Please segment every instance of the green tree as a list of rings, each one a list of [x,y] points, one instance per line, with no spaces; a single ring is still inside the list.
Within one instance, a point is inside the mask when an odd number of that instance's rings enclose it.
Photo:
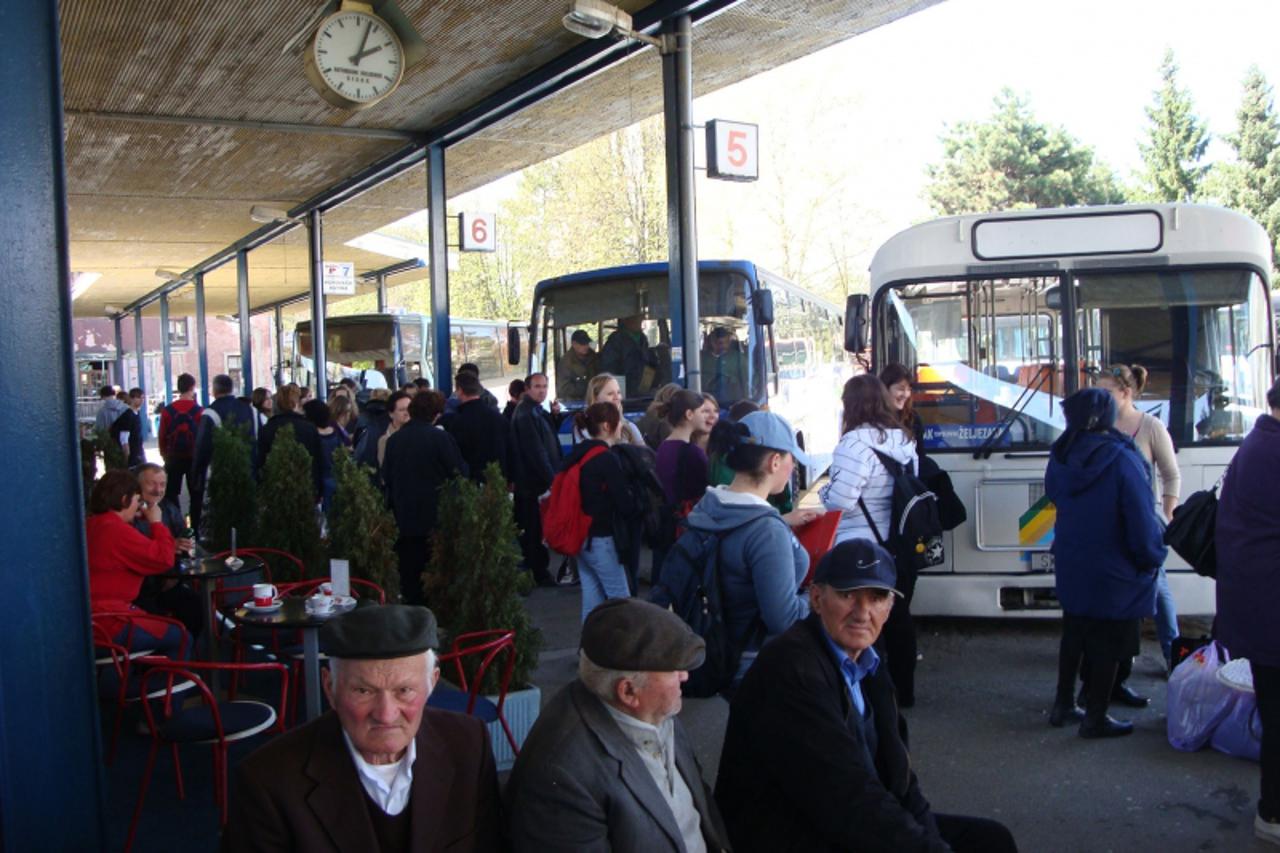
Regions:
[[[1006,87],[995,97],[993,116],[982,122],[961,122],[943,135],[944,160],[926,168],[931,183],[925,188],[926,199],[939,214],[955,214],[995,210],[1114,203],[1124,200],[1111,171],[1095,158],[1093,149],[1078,142],[1061,127],[1051,127],[1037,121],[1026,101]]]
[[[1215,164],[1206,185],[1212,184],[1211,191],[1224,205],[1247,213],[1265,227],[1271,239],[1274,259],[1280,235],[1280,120],[1275,113],[1272,89],[1259,69],[1255,65],[1249,69],[1243,84],[1242,100],[1237,112],[1237,130],[1224,138],[1236,153],[1236,162]]]
[[[437,526],[433,539],[432,558],[422,579],[426,601],[451,639],[476,630],[506,629],[515,631],[517,653],[512,684],[521,688],[528,683],[542,643],[541,631],[534,627],[519,595],[520,575],[516,567],[521,555],[516,544],[517,529],[505,480],[497,463],[490,463],[482,486],[460,476],[441,487]],[[487,693],[496,693],[498,672],[493,667],[482,689]]]
[[[1189,202],[1197,197],[1208,166],[1201,163],[1210,139],[1207,127],[1195,114],[1191,94],[1177,85],[1177,65],[1172,50],[1167,50],[1160,67],[1162,85],[1154,94],[1154,102],[1144,109],[1150,123],[1148,142],[1139,145],[1145,167],[1142,192],[1150,201]]]
[[[305,566],[307,576],[323,576],[323,550],[321,546],[312,472],[312,460],[308,452],[295,438],[292,426],[285,426],[276,433],[271,449],[262,470],[259,491],[259,542],[261,546],[283,550],[301,559]],[[275,582],[301,580],[293,563],[282,559],[273,559],[269,561]]]
[[[213,430],[213,453],[207,490],[208,509],[204,515],[209,549],[218,552],[229,549],[232,529],[237,530],[237,543],[252,543],[258,540],[255,534],[257,519],[257,487],[253,477],[250,440],[243,431],[229,425]]]
[[[394,517],[371,479],[373,471],[370,467],[357,465],[348,450],[341,448],[334,455],[334,468],[336,487],[329,516],[330,542],[330,556],[350,560],[351,577],[367,579],[382,587],[390,603],[400,598],[398,559],[393,547],[398,535]]]

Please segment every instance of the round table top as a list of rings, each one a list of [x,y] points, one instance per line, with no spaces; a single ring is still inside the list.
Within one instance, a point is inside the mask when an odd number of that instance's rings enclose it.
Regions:
[[[183,578],[212,579],[235,576],[263,570],[265,564],[261,558],[247,554],[235,558],[240,561],[240,565],[236,566],[227,565],[227,558],[204,558],[193,564],[184,563],[182,568],[163,573],[162,576]]]
[[[350,611],[363,602],[353,599],[340,603],[336,603],[332,611],[324,614],[316,613],[307,607],[307,598],[296,596],[285,596],[280,599],[281,607],[268,611],[256,611],[242,604],[227,607],[223,611],[234,621],[241,624],[282,630],[319,627],[335,616]]]

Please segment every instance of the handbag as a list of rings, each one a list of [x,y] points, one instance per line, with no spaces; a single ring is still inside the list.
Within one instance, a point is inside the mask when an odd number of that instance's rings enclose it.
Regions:
[[[1164,533],[1164,543],[1187,562],[1197,574],[1212,578],[1216,577],[1215,527],[1218,504],[1217,493],[1220,482],[1209,489],[1195,492],[1182,504],[1174,510],[1173,516]]]

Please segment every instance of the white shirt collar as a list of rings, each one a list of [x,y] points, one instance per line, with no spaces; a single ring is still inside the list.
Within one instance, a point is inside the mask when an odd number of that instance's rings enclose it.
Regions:
[[[374,765],[366,762],[353,744],[347,733],[342,730],[343,739],[354,762],[359,780],[366,793],[387,815],[394,816],[400,814],[408,803],[413,777],[413,766],[416,759],[416,738],[411,741],[400,761],[389,765]]]

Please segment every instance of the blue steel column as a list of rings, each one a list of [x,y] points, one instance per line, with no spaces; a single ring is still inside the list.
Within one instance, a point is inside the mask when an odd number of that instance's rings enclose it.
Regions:
[[[161,295],[159,299],[159,310],[160,316],[159,320],[161,339],[161,354],[164,384],[164,400],[166,404],[173,400],[173,385],[171,355],[171,345],[169,329],[169,308],[167,295]]]
[[[327,401],[327,366],[325,348],[325,297],[323,291],[323,250],[322,215],[319,210],[312,210],[308,215],[307,224],[309,241],[311,318],[314,375],[316,387],[316,398],[322,401]]]
[[[91,635],[82,492],[76,417],[57,3],[51,0],[3,4],[6,48],[0,55],[0,163],[0,245],[0,358],[0,385],[11,390],[38,389],[43,401],[42,428],[33,429],[25,418],[0,419],[0,444],[22,450],[6,457],[6,478],[16,486],[0,491],[0,532],[6,547],[0,575],[9,598],[0,627],[0,799],[0,844],[7,850],[104,849],[101,750]]]
[[[449,329],[449,314],[446,218],[445,155],[443,146],[433,145],[428,147],[429,270],[431,292],[432,340],[435,373],[433,386],[448,397],[452,390],[452,377]]]
[[[140,308],[134,313],[135,343],[135,351],[138,375],[137,380],[137,386],[143,390],[145,400],[147,385],[145,374],[144,338],[142,309]],[[150,417],[150,407],[144,401],[144,407],[147,411],[147,416]]]
[[[122,315],[112,317],[116,358],[114,362],[113,377],[118,388],[125,385],[124,360],[124,354],[122,332]]]
[[[236,253],[237,285],[237,315],[239,319],[239,329],[242,379],[241,394],[248,396],[254,388],[252,364],[252,331],[249,298],[249,274],[247,252],[243,250]]]
[[[278,388],[286,383],[285,374],[282,307],[278,305],[274,310],[274,322],[276,346],[275,355],[275,382]]]
[[[206,311],[203,273],[197,273],[194,278],[195,304],[195,313],[199,391],[199,398],[202,404],[207,406],[211,400],[209,393],[210,380],[208,358],[206,326]]]
[[[669,296],[672,321],[671,338],[672,347],[683,347],[682,359],[676,359],[673,350],[673,380],[679,381],[680,361],[683,360],[685,387],[700,392],[700,349],[698,315],[697,259],[692,104],[692,20],[686,15],[665,23],[663,32],[676,40],[676,50],[663,53],[664,114],[669,244]]]
[[[386,273],[381,273],[376,277],[377,289],[377,313],[382,314],[386,313],[387,292],[386,277]]]

